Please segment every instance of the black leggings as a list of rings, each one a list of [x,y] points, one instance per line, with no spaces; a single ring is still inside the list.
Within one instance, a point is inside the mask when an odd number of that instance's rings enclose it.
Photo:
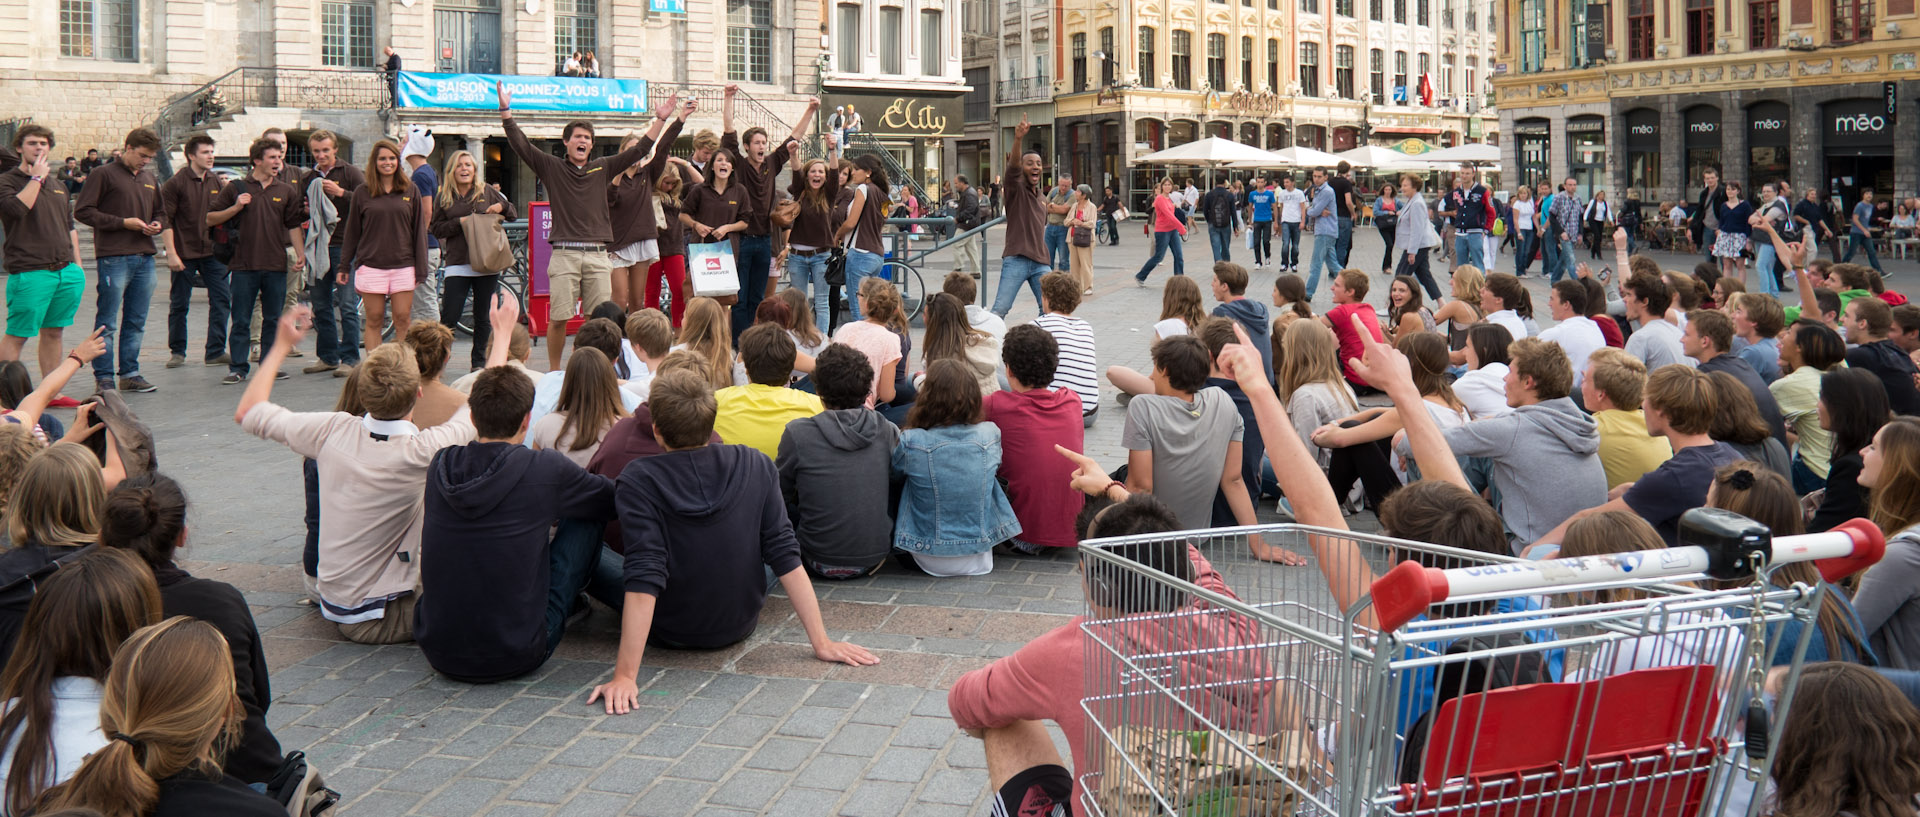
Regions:
[[[1345,500],[1356,478],[1363,485],[1367,506],[1376,509],[1386,497],[1402,485],[1391,464],[1391,437],[1342,448],[1330,449],[1330,462],[1328,478],[1336,499]],[[1359,421],[1347,421],[1340,424],[1344,429],[1359,425]]]
[[[1379,231],[1384,244],[1383,259],[1381,266],[1382,270],[1392,270],[1396,268],[1394,246],[1396,237],[1393,230],[1382,228]]]
[[[498,274],[482,276],[448,276],[444,278],[440,320],[442,324],[451,327],[455,325],[461,312],[466,306],[470,294],[472,301],[473,341],[471,355],[472,368],[479,369],[484,367],[491,338],[490,315],[494,295],[498,291],[499,279]]]

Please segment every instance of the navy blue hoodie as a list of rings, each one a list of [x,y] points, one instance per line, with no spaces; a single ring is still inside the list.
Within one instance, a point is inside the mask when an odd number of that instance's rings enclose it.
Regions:
[[[710,445],[632,461],[617,481],[615,503],[625,541],[625,591],[654,595],[657,601],[649,639],[694,648],[719,648],[742,641],[755,630],[767,593],[766,567],[779,577],[801,566],[800,549],[789,523],[774,463],[760,451],[743,445]]]
[[[537,669],[548,657],[546,623],[550,577],[550,528],[563,518],[604,521],[613,517],[613,482],[584,470],[556,450],[536,451],[508,442],[475,442],[438,451],[431,464],[425,494],[425,519],[420,552],[422,590],[415,612],[415,640],[433,668],[453,678],[480,684],[515,677]]]
[[[1213,309],[1212,316],[1230,318],[1238,323],[1246,332],[1255,349],[1260,353],[1263,367],[1269,382],[1273,382],[1272,344],[1270,340],[1271,320],[1266,304],[1250,298],[1243,298],[1237,300],[1222,302]]]

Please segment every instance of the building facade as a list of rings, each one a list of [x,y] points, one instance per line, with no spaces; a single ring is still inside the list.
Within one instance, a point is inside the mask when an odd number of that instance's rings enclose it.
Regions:
[[[876,152],[883,156],[896,184],[904,176],[928,191],[936,190],[953,165],[949,143],[963,134],[965,84],[960,47],[962,18],[961,0],[844,0],[822,4],[822,27],[828,47],[820,60],[823,108],[829,113],[844,107],[860,115],[862,137],[847,146],[853,152]]]
[[[1920,76],[1920,17],[1913,0],[1627,0],[1611,3],[1502,0],[1501,52],[1494,80],[1504,130],[1513,135],[1502,147],[1510,184],[1575,177],[1585,194],[1595,187],[1635,190],[1646,203],[1698,199],[1704,170],[1713,166],[1754,193],[1765,182],[1787,180],[1800,190],[1811,186],[1851,204],[1867,186],[1883,195],[1911,193],[1920,181]]]
[[[594,54],[601,77],[646,80],[655,103],[678,91],[695,94],[702,105],[686,131],[720,127],[719,92],[728,82],[741,85],[740,127],[777,125],[784,134],[819,88],[821,0],[266,0],[31,0],[0,5],[0,109],[48,125],[59,135],[58,156],[114,147],[133,127],[157,125],[173,149],[194,131],[213,134],[222,157],[244,157],[247,143],[268,126],[289,131],[296,163],[304,159],[304,135],[320,128],[340,132],[349,161],[364,161],[366,145],[417,124],[433,130],[441,155],[457,148],[475,152],[489,181],[501,183],[517,202],[534,195],[531,178],[507,149],[497,112],[395,108],[386,81],[372,70],[388,45],[401,57],[403,70],[545,76],[561,73],[574,52]],[[648,114],[528,112],[516,116],[532,138],[556,140],[565,121],[581,117],[596,121],[604,150],[612,150],[627,131],[644,129]]]
[[[1498,139],[1497,121],[1486,105],[1486,83],[1495,52],[1494,6],[1482,0],[1132,0],[1126,3],[1065,7],[1060,28],[1062,70],[1054,103],[1054,157],[1082,180],[1113,186],[1137,209],[1159,170],[1133,164],[1133,158],[1210,135],[1274,150],[1297,145],[1335,152],[1371,145],[1419,150]]]

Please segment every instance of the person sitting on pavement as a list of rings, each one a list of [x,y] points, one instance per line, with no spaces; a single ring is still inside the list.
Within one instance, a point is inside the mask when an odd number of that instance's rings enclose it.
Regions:
[[[608,714],[626,714],[638,705],[637,677],[648,644],[674,649],[716,649],[738,643],[754,633],[770,587],[778,580],[804,629],[816,659],[855,666],[876,664],[880,660],[859,645],[829,640],[786,513],[773,461],[747,446],[709,444],[717,408],[711,384],[691,371],[671,371],[655,377],[650,388],[651,425],[665,453],[630,462],[617,481],[615,503],[626,545],[620,646],[611,680],[595,687],[587,703],[603,700]]]
[[[900,440],[900,430],[864,403],[873,377],[866,356],[843,344],[830,344],[817,356],[812,379],[823,411],[789,421],[782,432],[774,459],[787,509],[801,552],[802,562],[812,576],[838,581],[872,574],[886,559],[893,540],[894,516],[885,497],[895,496],[899,480],[892,468],[893,452]]]
[[[772,459],[778,456],[781,437],[791,421],[813,416],[825,410],[821,399],[815,395],[788,387],[797,353],[791,337],[781,324],[761,322],[741,334],[739,343],[740,355],[750,382],[746,385],[719,389],[716,393],[718,412],[714,430],[729,444],[745,445],[760,451]]]
[[[1033,556],[1050,548],[1073,547],[1072,524],[1080,503],[1067,480],[1072,468],[1052,454],[1056,445],[1079,453],[1084,447],[1084,427],[1081,419],[1079,398],[1071,389],[1051,388],[1058,359],[1058,345],[1049,333],[1029,323],[1009,329],[1001,351],[1010,388],[993,392],[984,398],[984,417],[1001,429],[1001,458],[998,473],[1022,531],[1009,542],[1010,549]]]

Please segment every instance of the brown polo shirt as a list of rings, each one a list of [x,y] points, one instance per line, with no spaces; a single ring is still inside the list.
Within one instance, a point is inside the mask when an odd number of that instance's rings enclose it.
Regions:
[[[159,191],[159,184],[153,175],[145,170],[135,173],[122,161],[113,161],[91,174],[79,192],[75,208],[75,219],[94,228],[97,257],[152,255],[156,252],[155,237],[126,227],[122,219],[133,218],[145,224],[161,220],[164,210]]]
[[[249,271],[284,272],[287,267],[286,249],[290,244],[289,230],[299,228],[307,218],[292,187],[278,180],[263,186],[253,175],[227,184],[210,208],[215,211],[224,210],[234,205],[241,193],[249,193],[252,199],[229,224],[237,223],[239,230],[238,246],[230,264],[231,269]]]
[[[799,204],[799,209],[788,235],[788,246],[804,246],[822,250],[832,243],[832,234],[840,222],[833,219],[833,206],[840,193],[839,174],[829,166],[819,200],[810,200],[807,194],[806,179],[796,171],[795,185],[790,188]]]
[[[213,253],[206,216],[224,187],[217,173],[210,170],[202,177],[196,178],[190,168],[173,175],[161,188],[161,199],[164,210],[163,224],[174,232],[174,246],[183,261],[210,257]]]
[[[775,197],[775,181],[789,158],[789,150],[785,143],[770,151],[761,167],[755,168],[750,160],[745,157],[737,132],[727,131],[722,137],[722,147],[735,157],[733,168],[734,181],[745,187],[748,194],[745,208],[741,213],[747,223],[744,235],[765,236],[771,233],[770,213]]]
[[[402,180],[402,192],[373,196],[370,187],[362,186],[354,195],[352,216],[345,224],[342,257],[355,267],[365,266],[380,269],[414,268],[417,281],[431,270],[427,252],[427,231],[425,203],[410,182]]]
[[[466,216],[484,212],[495,203],[503,205],[501,215],[505,221],[518,218],[516,207],[504,195],[490,187],[482,185],[477,198],[454,198],[447,204],[435,199],[430,214],[429,233],[440,240],[442,251],[442,263],[447,267],[471,265],[470,249],[460,220]]]
[[[645,157],[645,141],[614,156],[590,160],[585,166],[575,166],[569,161],[534,147],[513,119],[507,117],[503,122],[511,147],[521,160],[530,166],[547,191],[551,206],[552,228],[550,239],[553,243],[608,244],[614,240],[607,203],[611,178]]]
[[[655,223],[653,209],[654,184],[672,157],[667,150],[657,150],[651,160],[631,177],[621,178],[619,184],[609,186],[609,214],[613,237],[610,248],[617,249],[645,240],[657,239],[659,226]],[[657,143],[669,146],[677,139],[682,125],[677,119],[669,122]],[[640,147],[650,150],[656,142],[642,135]]]
[[[338,162],[323,174],[316,168],[307,172],[300,180],[298,193],[304,199],[305,189],[316,179],[323,178],[339,185],[344,190],[341,196],[326,196],[334,205],[339,221],[329,239],[329,247],[341,247],[344,237],[344,225],[348,218],[354,193],[365,184],[364,172],[353,165]]]
[[[5,229],[4,259],[7,270],[12,273],[42,270],[57,270],[75,262],[71,232],[75,229],[67,196],[56,180],[45,179],[34,205],[30,210],[17,196],[31,180],[19,166],[0,175],[0,223]]]
[[[1042,265],[1050,263],[1043,236],[1047,213],[1040,189],[1021,167],[1021,151],[1016,148],[1002,177],[1006,228],[1002,257],[1024,257]]]

